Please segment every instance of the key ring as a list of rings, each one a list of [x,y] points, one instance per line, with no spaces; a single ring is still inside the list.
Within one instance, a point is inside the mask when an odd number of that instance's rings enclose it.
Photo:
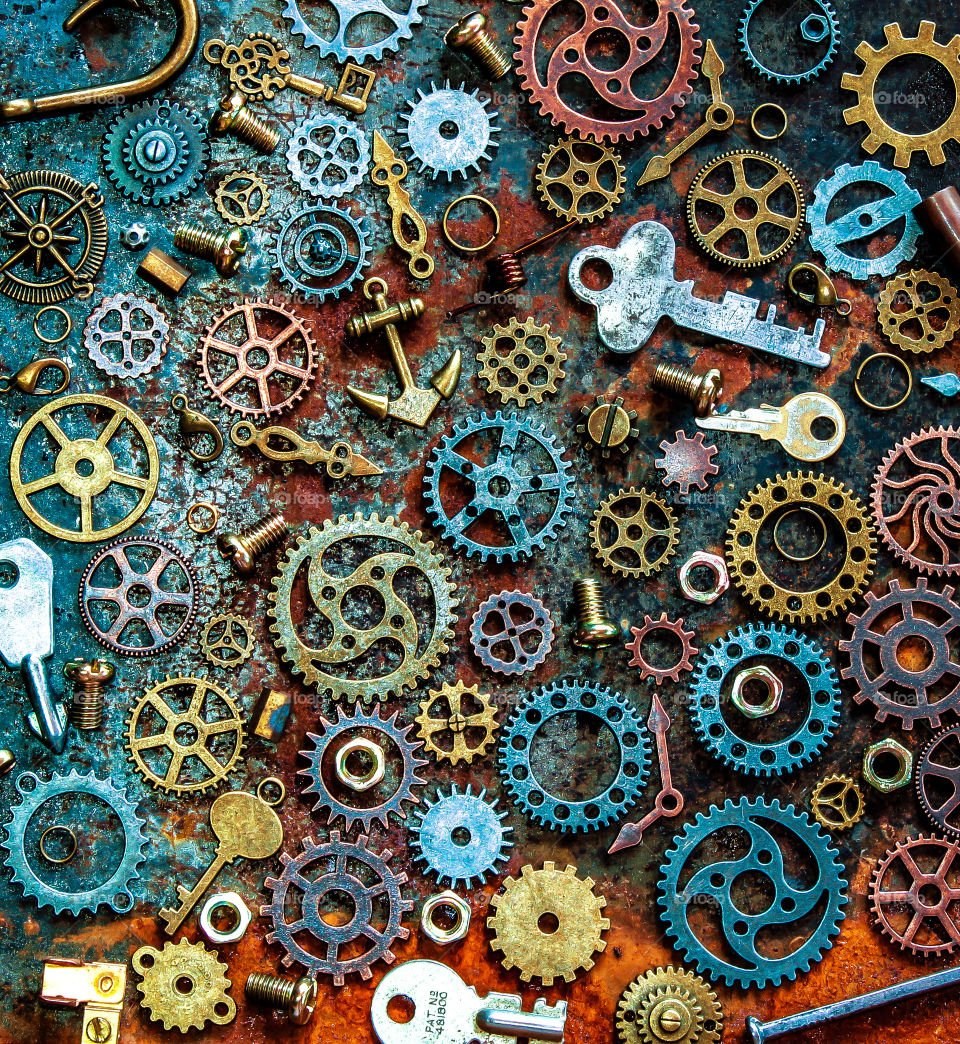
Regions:
[[[77,837],[70,828],[60,825],[53,825],[45,830],[42,834],[39,841],[39,849],[42,857],[51,864],[60,865],[70,862],[77,851]],[[50,835],[58,833],[65,835],[69,838],[70,847],[66,855],[61,857],[52,856],[47,849],[47,840]]]
[[[197,501],[187,510],[186,520],[190,529],[198,535],[203,535],[212,531],[217,526],[219,519],[219,512],[216,506],[208,501]],[[208,521],[204,523],[197,520],[197,513],[208,512]]]
[[[853,384],[855,393],[860,401],[869,408],[879,411],[890,411],[902,405],[910,396],[913,383],[912,373],[906,362],[898,356],[888,352],[881,352],[872,354],[862,361],[856,373]],[[864,369],[872,362],[885,359],[892,360],[902,368],[907,378],[907,389],[901,398],[892,404],[878,404],[870,401],[862,393],[859,383]]]
[[[775,548],[781,555],[791,561],[798,562],[805,562],[816,558],[825,547],[827,536],[826,523],[820,514],[806,507],[801,506],[789,510],[780,516],[774,526],[772,537]],[[803,514],[816,518],[821,530],[821,536],[820,543],[812,553],[804,556],[798,556],[787,551],[780,542],[779,528],[785,519],[798,514]]]
[[[51,345],[65,341],[72,331],[73,325],[71,316],[65,309],[58,305],[49,305],[42,308],[36,313],[33,324],[34,333],[39,340],[45,344]],[[42,333],[40,329],[41,318],[46,314],[51,312],[62,317],[66,322],[66,329],[60,336],[49,336]]]
[[[763,102],[753,110],[749,121],[751,130],[756,137],[765,141],[774,141],[783,136],[788,126],[788,117],[786,112],[780,105],[769,102]],[[781,129],[777,132],[767,134],[760,131],[757,126],[757,116],[766,110],[770,110],[778,114],[783,123]]]
[[[500,230],[500,216],[498,210],[492,202],[484,197],[472,194],[468,194],[457,198],[448,205],[444,213],[442,221],[442,231],[449,244],[460,252],[469,254],[481,252],[492,244],[499,234]],[[494,219],[494,231],[488,240],[481,244],[476,246],[459,242],[453,237],[448,227],[448,220],[453,208],[468,201],[473,201],[488,208]]]
[[[277,777],[271,776],[262,779],[256,787],[256,797],[270,807],[276,807],[283,803],[286,797],[286,788],[282,781]],[[274,800],[270,800],[263,795],[271,787],[277,789],[278,795]]]

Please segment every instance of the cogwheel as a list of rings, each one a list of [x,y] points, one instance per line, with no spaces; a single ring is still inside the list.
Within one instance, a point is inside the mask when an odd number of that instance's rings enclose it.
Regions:
[[[915,774],[917,791],[921,805],[933,823],[945,834],[951,837],[960,837],[960,817],[956,811],[960,806],[960,724],[935,733],[918,760]]]
[[[918,354],[931,352],[942,348],[951,342],[960,327],[960,299],[954,286],[936,272],[921,269],[911,271],[888,281],[881,292],[878,303],[878,324],[882,334],[896,347]]]
[[[712,461],[717,452],[716,446],[705,443],[705,437],[702,431],[697,431],[691,439],[681,429],[675,433],[674,441],[663,440],[658,444],[663,456],[655,460],[656,469],[663,471],[660,482],[666,487],[677,485],[682,496],[688,496],[691,488],[706,489],[708,477],[718,473],[719,467]]]
[[[153,1022],[162,1022],[165,1030],[176,1028],[185,1034],[191,1029],[202,1030],[208,1021],[218,1025],[227,1025],[236,1017],[236,1004],[227,992],[232,984],[227,975],[227,966],[201,943],[191,943],[182,938],[178,943],[167,942],[161,951],[151,946],[142,946],[133,953],[131,960],[134,971],[143,978],[137,987],[141,996],[140,1007],[146,1008]]]
[[[250,226],[260,220],[268,210],[270,199],[268,187],[259,174],[248,170],[239,170],[225,176],[217,185],[213,197],[216,209],[225,222],[238,226]]]
[[[549,210],[565,222],[575,220],[586,226],[604,217],[611,212],[621,199],[625,184],[623,164],[618,154],[611,148],[592,141],[570,137],[559,141],[544,153],[536,170],[536,185],[541,198]]]
[[[861,819],[865,810],[863,794],[855,780],[849,776],[841,774],[831,774],[818,781],[810,797],[811,812],[820,825],[831,831],[841,831],[849,829]]]
[[[621,1044],[719,1044],[723,1026],[723,1012],[716,995],[703,978],[682,968],[667,967],[651,970],[634,980],[621,997],[617,1012],[617,1026]]]
[[[286,152],[287,167],[293,179],[301,189],[315,196],[329,199],[338,198],[357,189],[369,168],[371,153],[370,142],[358,125],[352,121],[336,114],[327,114],[320,116],[303,118],[296,125],[290,138]]]
[[[420,704],[420,713],[415,719],[425,750],[433,755],[437,762],[448,761],[452,765],[473,763],[474,758],[484,756],[494,742],[499,723],[496,718],[496,710],[487,694],[479,692],[477,686],[465,686],[462,680],[453,685],[444,682],[438,690],[431,690]]]
[[[541,404],[545,395],[556,394],[560,380],[566,375],[562,365],[567,359],[559,338],[551,335],[549,324],[538,325],[531,317],[520,322],[513,316],[507,326],[495,325],[491,334],[481,338],[483,349],[476,357],[481,366],[477,376],[484,384],[488,394],[498,394],[503,403],[514,402],[521,409],[531,402]]]
[[[145,298],[131,294],[118,294],[104,298],[89,316],[84,328],[83,342],[91,361],[105,373],[123,379],[138,378],[158,368],[169,344],[169,327],[166,319],[154,303]]]
[[[819,43],[827,37],[827,50],[813,65],[799,72],[782,72],[768,67],[757,57],[750,40],[751,21],[764,0],[750,0],[740,20],[738,34],[742,52],[748,63],[765,79],[781,84],[795,85],[816,79],[834,59],[839,39],[839,21],[835,10],[827,0],[810,0],[810,6],[816,7],[815,11],[805,17],[797,26],[798,33],[806,44]],[[811,19],[816,19],[825,34],[821,40],[807,38],[802,26]],[[782,42],[783,34],[780,19],[785,17],[783,11],[777,9],[775,4],[770,4],[771,18],[776,17],[778,31],[775,38]]]
[[[299,0],[287,0],[282,16],[291,22],[290,34],[303,36],[304,48],[317,48],[322,59],[332,55],[342,64],[349,61],[362,65],[369,57],[379,62],[386,52],[396,52],[401,42],[412,37],[413,27],[422,21],[421,10],[428,0],[410,0],[406,11],[399,10],[378,0],[328,0],[329,7],[333,9],[332,28],[326,32],[333,37],[328,40],[305,22],[299,7]],[[394,27],[378,39],[360,44],[347,42],[356,39],[359,32],[368,37],[371,32],[376,32],[386,21]]]
[[[602,396],[597,396],[592,405],[583,405],[580,410],[582,421],[576,425],[576,433],[583,437],[585,443],[589,448],[598,450],[603,459],[607,459],[614,450],[626,455],[639,435],[639,429],[635,424],[637,417],[636,411],[625,409],[623,397],[618,396],[609,402]]]
[[[398,696],[427,678],[450,646],[457,603],[449,569],[430,543],[406,523],[357,513],[311,528],[281,562],[268,597],[273,640],[285,662],[310,685],[336,699],[369,703]],[[307,587],[303,608],[306,614],[313,608],[322,621],[325,644],[316,648],[307,643],[293,618],[294,583],[303,570]],[[352,614],[349,622],[343,615],[343,599],[366,587],[377,591],[384,604],[371,625],[358,626]],[[416,593],[394,587],[397,574],[407,579],[413,574],[429,588],[432,604],[420,613],[404,599]],[[327,569],[336,558],[335,549],[353,565],[352,572],[328,573]],[[368,540],[374,547],[356,564],[357,543]],[[386,541],[389,549],[378,548]]]
[[[521,674],[533,670],[544,662],[552,647],[554,635],[554,624],[549,612],[538,599],[526,592],[505,590],[490,596],[478,608],[471,621],[470,637],[472,649],[484,666],[495,672],[507,675]]]
[[[496,123],[499,114],[487,110],[488,101],[479,98],[479,88],[467,93],[464,83],[453,89],[447,80],[441,89],[432,82],[429,94],[418,89],[416,100],[406,102],[411,112],[398,114],[406,124],[399,128],[404,135],[402,146],[417,161],[419,171],[429,170],[435,180],[442,173],[449,182],[455,176],[466,177],[473,171],[479,173],[481,161],[491,162],[490,150],[499,146],[496,136],[500,130]]]
[[[518,878],[507,877],[502,884],[503,893],[492,895],[489,906],[496,913],[487,919],[487,926],[495,933],[490,945],[492,950],[501,954],[500,961],[505,970],[518,968],[522,982],[530,982],[533,977],[541,979],[543,986],[551,986],[555,978],[562,977],[565,982],[572,982],[580,970],[588,971],[594,967],[593,955],[607,948],[601,934],[609,928],[610,921],[601,914],[607,901],[593,891],[594,883],[591,878],[578,879],[576,866],[569,865],[563,870],[557,870],[554,862],[548,860],[539,871],[524,865]],[[542,930],[541,921],[545,916],[558,924],[550,934]]]
[[[226,669],[237,668],[249,659],[254,649],[254,641],[252,632],[246,623],[240,616],[233,614],[218,614],[211,619],[204,630],[201,640],[201,650],[206,660],[214,666]]]
[[[593,516],[590,527],[593,550],[603,565],[615,574],[632,577],[646,576],[657,572],[675,553],[678,542],[678,528],[673,510],[660,497],[644,488],[620,489],[602,502]]]
[[[658,686],[668,679],[678,683],[681,671],[689,671],[692,666],[692,658],[700,651],[693,645],[694,632],[685,630],[682,619],[675,621],[668,619],[666,612],[662,612],[660,617],[656,621],[646,613],[641,627],[631,626],[632,641],[627,643],[625,647],[632,655],[628,665],[639,668],[641,681],[652,677]],[[674,635],[680,645],[680,654],[671,667],[657,667],[650,664],[644,656],[642,648],[644,642],[650,635],[659,632],[666,632]]]
[[[293,292],[324,302],[328,297],[336,299],[357,282],[370,263],[369,235],[363,216],[355,217],[347,209],[332,205],[321,204],[295,212],[283,224],[275,239],[273,249],[274,264],[281,282]]]

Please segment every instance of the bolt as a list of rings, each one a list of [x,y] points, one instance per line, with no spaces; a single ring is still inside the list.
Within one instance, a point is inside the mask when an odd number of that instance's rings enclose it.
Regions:
[[[16,762],[15,755],[8,749],[4,748],[0,750],[0,775],[5,775],[13,768]]]
[[[71,661],[65,664],[63,670],[64,676],[73,683],[74,690],[70,713],[73,724],[80,730],[94,730],[101,727],[103,718],[104,694],[104,686],[113,680],[115,673],[114,664],[96,658],[92,663],[81,660]]]
[[[183,223],[175,230],[174,245],[187,254],[212,262],[222,276],[231,276],[235,274],[247,247],[246,235],[242,229],[234,229],[228,232],[219,233],[211,232],[198,223]]]
[[[651,383],[651,388],[663,391],[678,398],[687,399],[694,404],[697,416],[708,416],[713,412],[717,401],[721,398],[723,387],[723,375],[717,368],[711,368],[702,373],[697,373],[686,367],[669,363],[659,363],[656,368]]]
[[[316,1005],[318,990],[316,979],[305,976],[297,980],[286,979],[266,973],[253,973],[246,979],[245,992],[247,998],[271,1008],[285,1012],[290,1022],[296,1025],[306,1025],[311,1019]]]
[[[283,517],[278,514],[271,514],[259,523],[238,532],[226,531],[217,538],[217,546],[220,553],[225,559],[230,559],[236,571],[242,575],[249,575],[254,571],[256,558],[263,552],[278,544],[288,534],[288,527]]]
[[[210,132],[215,136],[231,135],[245,142],[264,154],[270,154],[275,151],[280,139],[280,133],[271,125],[247,109],[245,96],[239,92],[235,92],[221,99],[218,110],[210,120]]]
[[[598,649],[608,647],[620,638],[620,630],[608,616],[599,583],[593,578],[580,578],[575,581],[573,590],[577,625],[572,641],[577,648]]]
[[[92,1044],[106,1044],[112,1039],[113,1035],[112,1029],[109,1022],[106,1018],[99,1016],[95,1016],[86,1023],[85,1034],[86,1040],[92,1042]]]
[[[500,80],[511,70],[511,64],[486,28],[486,18],[482,13],[475,11],[463,17],[446,32],[444,40],[450,50],[472,57],[481,70],[494,81]]]

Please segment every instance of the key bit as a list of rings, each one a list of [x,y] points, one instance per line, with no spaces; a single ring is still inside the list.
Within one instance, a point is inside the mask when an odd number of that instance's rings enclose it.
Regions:
[[[920,383],[935,390],[946,397],[951,398],[960,393],[960,376],[952,372],[947,372],[921,378]]]
[[[395,152],[379,132],[373,131],[372,165],[370,172],[371,179],[375,185],[388,188],[387,202],[391,212],[391,226],[394,243],[409,256],[408,269],[415,278],[425,279],[434,273],[435,261],[424,249],[427,243],[427,230],[424,220],[413,206],[408,193],[401,183],[407,176],[408,166]],[[415,236],[407,235],[404,222],[415,230]]]
[[[382,474],[382,469],[357,452],[346,441],[336,441],[328,450],[315,440],[305,439],[292,429],[280,425],[269,426],[259,429],[246,420],[235,423],[230,432],[231,441],[240,448],[253,447],[269,459],[280,462],[302,462],[314,465],[324,465],[329,476],[333,478],[342,478],[348,475],[362,477]],[[278,448],[276,442],[280,443],[284,448]]]

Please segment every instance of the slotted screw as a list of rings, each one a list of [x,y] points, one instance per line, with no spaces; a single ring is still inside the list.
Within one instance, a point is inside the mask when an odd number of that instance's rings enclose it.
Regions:
[[[246,979],[245,992],[247,998],[268,1007],[285,1012],[290,1022],[296,1025],[305,1025],[311,1020],[316,1006],[318,989],[316,979],[305,976],[297,980],[287,979],[266,973],[253,973]]]
[[[72,721],[76,728],[83,730],[94,730],[101,727],[103,718],[104,696],[104,686],[113,680],[115,673],[114,664],[96,658],[92,663],[82,660],[71,661],[65,664],[63,670],[65,677],[73,683],[74,690],[70,713]]]
[[[223,98],[210,122],[210,132],[215,136],[230,135],[245,142],[264,154],[270,154],[275,151],[280,140],[280,132],[267,122],[248,110],[245,96],[240,92],[235,92]]]
[[[238,532],[225,530],[217,539],[217,546],[222,557],[230,560],[236,571],[242,575],[249,575],[254,571],[256,558],[262,553],[280,543],[289,531],[286,521],[280,514],[271,514],[259,523]]]
[[[576,647],[587,649],[601,649],[609,646],[618,640],[620,631],[607,612],[602,592],[598,582],[592,578],[579,578],[574,583],[573,589],[577,626],[572,641]]]
[[[511,70],[511,64],[486,28],[487,20],[481,12],[475,11],[464,16],[447,31],[444,37],[444,41],[450,50],[467,55],[473,59],[477,65],[491,80],[496,81],[504,77]]]
[[[183,223],[176,230],[174,236],[174,244],[176,248],[190,255],[212,262],[222,276],[231,276],[235,274],[247,247],[247,239],[243,229],[234,229],[228,232],[212,232],[199,223]]]
[[[659,363],[651,381],[651,388],[662,391],[681,399],[686,399],[694,404],[696,414],[701,417],[710,415],[714,410],[716,403],[721,398],[723,387],[723,375],[717,368],[711,368],[704,372],[698,373],[684,366],[668,363]]]

